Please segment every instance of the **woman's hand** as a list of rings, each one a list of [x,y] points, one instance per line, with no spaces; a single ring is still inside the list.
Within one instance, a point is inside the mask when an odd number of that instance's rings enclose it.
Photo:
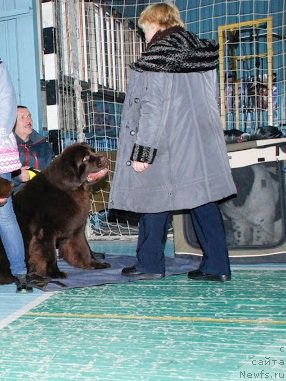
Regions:
[[[133,169],[137,172],[141,172],[148,168],[149,166],[149,164],[148,163],[144,163],[136,161],[132,161],[132,165]]]
[[[27,182],[30,178],[29,171],[27,170],[31,167],[27,166],[23,166],[21,169],[21,175],[20,173],[19,177],[22,182]]]

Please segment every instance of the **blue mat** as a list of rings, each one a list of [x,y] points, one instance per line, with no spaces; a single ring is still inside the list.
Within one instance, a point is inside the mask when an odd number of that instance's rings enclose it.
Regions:
[[[54,279],[42,285],[34,285],[44,291],[55,291],[64,290],[68,288],[85,287],[95,286],[107,284],[124,283],[129,282],[134,280],[121,275],[122,268],[128,266],[135,264],[137,258],[130,256],[106,255],[105,261],[111,264],[111,268],[106,269],[86,270],[73,267],[68,264],[63,260],[58,260],[58,266],[60,270],[66,272],[68,276],[66,279]],[[183,258],[175,258],[165,257],[166,265],[166,276],[186,273],[194,269],[194,262],[189,259]]]

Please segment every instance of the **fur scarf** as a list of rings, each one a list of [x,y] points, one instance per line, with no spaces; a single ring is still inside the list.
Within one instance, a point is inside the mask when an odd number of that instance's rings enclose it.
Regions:
[[[173,73],[183,73],[203,71],[213,70],[218,66],[219,48],[218,43],[213,40],[199,39],[194,33],[186,31],[183,27],[175,26],[163,31],[160,31],[155,34],[140,58],[135,63],[131,64],[131,69],[139,71],[147,71]]]

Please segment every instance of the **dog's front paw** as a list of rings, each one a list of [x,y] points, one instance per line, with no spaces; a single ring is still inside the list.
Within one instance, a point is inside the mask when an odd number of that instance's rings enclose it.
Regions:
[[[67,273],[66,273],[62,271],[53,271],[49,273],[49,276],[54,279],[66,279],[67,277]]]
[[[91,265],[94,269],[99,269],[110,268],[111,266],[112,265],[106,262],[93,261],[92,260]]]

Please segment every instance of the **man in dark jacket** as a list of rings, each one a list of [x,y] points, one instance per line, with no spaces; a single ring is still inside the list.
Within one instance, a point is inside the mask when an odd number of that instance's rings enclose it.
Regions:
[[[54,157],[54,153],[51,145],[46,138],[33,129],[33,124],[31,114],[29,110],[26,106],[17,106],[17,119],[14,131],[18,147],[22,168],[14,174],[13,180],[14,184],[14,193],[16,193],[23,185],[26,182],[34,176],[36,171],[42,170],[48,166]]]

